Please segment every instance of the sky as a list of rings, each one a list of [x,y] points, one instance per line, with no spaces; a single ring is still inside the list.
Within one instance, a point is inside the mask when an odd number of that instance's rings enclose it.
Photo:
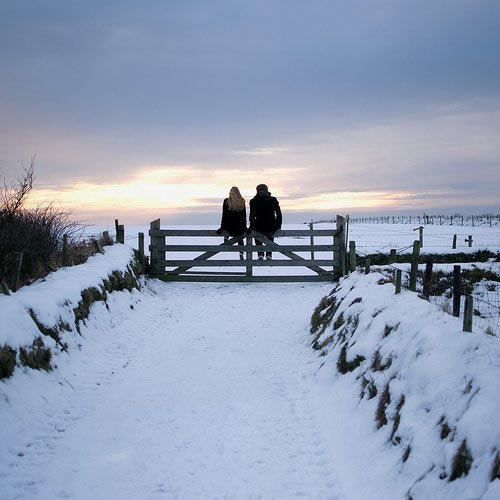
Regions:
[[[33,201],[49,200],[72,210],[80,220],[103,223],[118,217],[125,222],[140,223],[161,217],[165,223],[217,223],[222,202],[232,185],[238,186],[247,200],[255,194],[255,185],[265,182],[282,205],[285,222],[298,222],[340,214],[467,213],[500,212],[500,3],[496,0],[307,0],[153,0],[138,2],[119,0],[0,0],[0,175],[10,183],[36,154],[36,182]]]

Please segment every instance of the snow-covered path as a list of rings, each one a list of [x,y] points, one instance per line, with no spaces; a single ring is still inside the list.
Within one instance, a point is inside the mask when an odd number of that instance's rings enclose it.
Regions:
[[[0,465],[2,498],[146,499],[153,498],[337,498],[341,496],[331,459],[332,454],[325,443],[315,410],[318,398],[313,380],[318,367],[318,359],[307,346],[307,327],[312,310],[331,285],[224,285],[168,284],[152,282],[142,298],[117,327],[89,335],[89,340],[56,375],[62,383],[58,392],[52,393],[42,375],[33,374],[34,379],[40,378],[41,400],[34,396],[34,410],[39,415],[25,431],[25,449],[11,450],[10,463]]]

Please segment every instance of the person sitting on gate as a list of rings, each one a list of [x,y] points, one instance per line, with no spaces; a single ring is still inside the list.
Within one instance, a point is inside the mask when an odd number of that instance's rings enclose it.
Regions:
[[[230,190],[228,198],[224,199],[222,211],[221,227],[217,230],[217,234],[221,234],[226,231],[230,236],[235,237],[244,235],[247,231],[246,220],[246,203],[239,190],[238,187],[233,186]],[[243,260],[244,256],[243,252],[239,252],[240,260]],[[244,243],[243,239],[239,239],[238,245],[243,245]],[[225,236],[225,240],[227,240],[227,236]]]
[[[281,229],[282,223],[282,213],[277,198],[272,196],[265,184],[259,184],[256,188],[257,193],[254,198],[250,201],[250,229],[259,232],[271,241],[274,241],[274,236],[275,232]],[[272,260],[272,251],[266,251],[266,259]],[[263,260],[264,256],[264,252],[258,251],[258,259]],[[262,241],[255,240],[256,245],[263,245]]]

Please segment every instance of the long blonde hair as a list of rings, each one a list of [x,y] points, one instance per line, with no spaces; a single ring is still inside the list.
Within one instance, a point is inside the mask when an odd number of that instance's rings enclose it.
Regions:
[[[228,203],[228,209],[232,211],[242,211],[245,207],[245,200],[242,196],[238,188],[233,186],[230,190],[229,194]]]

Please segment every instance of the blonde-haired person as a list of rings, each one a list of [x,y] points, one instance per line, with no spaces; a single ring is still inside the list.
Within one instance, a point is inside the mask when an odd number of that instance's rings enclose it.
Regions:
[[[244,235],[247,231],[246,220],[246,203],[239,190],[238,187],[233,186],[230,190],[228,198],[224,199],[222,210],[221,226],[217,231],[217,235],[226,232],[233,237]],[[240,252],[240,260],[243,260],[244,256],[243,252]],[[238,242],[238,245],[243,245],[244,243],[243,239]]]

